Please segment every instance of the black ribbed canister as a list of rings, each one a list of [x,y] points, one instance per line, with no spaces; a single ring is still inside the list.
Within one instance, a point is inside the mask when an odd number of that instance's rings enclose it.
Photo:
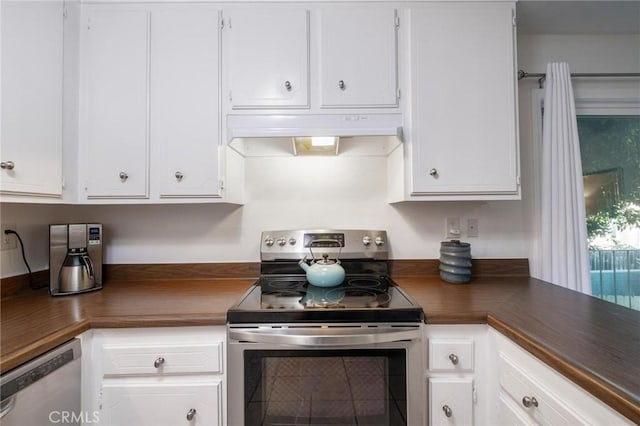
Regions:
[[[451,283],[468,283],[471,279],[471,252],[470,243],[462,242],[458,240],[442,241],[440,251],[440,263],[439,267],[441,279]]]

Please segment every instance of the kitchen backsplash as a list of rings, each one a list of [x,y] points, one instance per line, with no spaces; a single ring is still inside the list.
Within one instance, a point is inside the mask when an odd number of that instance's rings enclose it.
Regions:
[[[319,227],[346,228],[379,228],[388,230],[392,259],[435,259],[444,236],[446,216],[479,219],[479,238],[467,238],[463,231],[462,239],[471,242],[473,256],[487,258],[527,258],[529,246],[526,213],[522,201],[484,202],[427,202],[387,204],[386,196],[385,159],[376,157],[352,158],[341,157],[323,158],[247,158],[246,195],[244,206],[219,204],[185,205],[128,205],[74,206],[2,204],[2,224],[14,222],[25,243],[27,256],[33,270],[48,268],[48,223],[91,222],[104,223],[105,264],[132,263],[249,262],[259,261],[259,237],[262,230]],[[25,273],[19,249],[2,252],[2,278]]]

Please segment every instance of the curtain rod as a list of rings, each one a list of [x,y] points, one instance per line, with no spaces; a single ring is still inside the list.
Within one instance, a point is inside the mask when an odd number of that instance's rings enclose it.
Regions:
[[[623,77],[640,77],[640,73],[571,73],[571,77],[578,77],[576,78],[585,77]],[[546,73],[529,73],[523,70],[519,70],[517,74],[518,76],[518,81],[527,78],[538,78],[538,82],[541,89],[546,77]]]

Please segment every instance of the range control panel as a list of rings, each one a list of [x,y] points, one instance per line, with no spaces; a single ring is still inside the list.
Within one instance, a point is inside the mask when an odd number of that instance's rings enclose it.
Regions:
[[[388,248],[386,231],[380,230],[280,230],[263,232],[261,236],[261,261],[286,260],[295,260],[303,258],[305,254],[309,258],[318,258],[327,253],[330,258],[388,260]]]

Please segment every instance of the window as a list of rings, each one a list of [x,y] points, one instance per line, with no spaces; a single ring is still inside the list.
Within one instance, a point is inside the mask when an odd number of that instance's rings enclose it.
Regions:
[[[637,80],[620,79],[613,81],[577,79],[573,83],[582,161],[590,261],[591,291],[593,296],[640,311],[640,85]],[[541,151],[544,89],[535,89],[532,93],[534,152],[534,172],[539,182],[539,162]],[[539,252],[539,240],[533,242],[534,255],[531,259],[532,275],[539,274],[540,265]],[[534,187],[534,208],[538,208],[539,188]],[[534,218],[534,233],[540,232],[539,218]]]
[[[578,115],[577,119],[584,179],[585,201],[591,273],[592,295],[640,311],[640,115],[614,114],[588,114],[589,108],[580,108],[580,102],[576,101]]]

